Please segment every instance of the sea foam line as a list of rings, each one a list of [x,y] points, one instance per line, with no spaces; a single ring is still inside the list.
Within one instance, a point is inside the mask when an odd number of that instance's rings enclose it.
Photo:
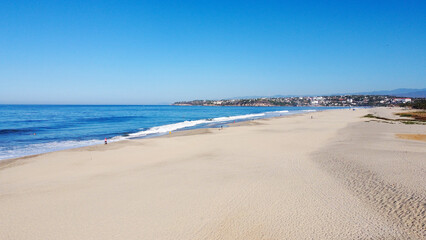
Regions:
[[[117,136],[111,139],[113,141],[118,141],[127,139],[134,138],[144,137],[150,135],[162,134],[196,126],[204,124],[215,123],[225,123],[237,120],[252,119],[260,118],[265,116],[265,113],[260,113],[258,114],[252,114],[233,116],[225,117],[221,117],[209,119],[205,119],[188,121],[180,122],[172,124],[165,125],[153,127],[147,130],[129,134],[126,136]]]

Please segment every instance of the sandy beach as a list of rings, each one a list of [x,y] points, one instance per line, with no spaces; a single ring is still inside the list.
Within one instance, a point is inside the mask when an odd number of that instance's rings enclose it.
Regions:
[[[0,162],[0,239],[250,239],[426,239],[426,142],[421,138],[426,132],[426,125],[381,122],[362,117],[369,113],[390,117],[396,109],[372,108],[353,111],[348,109],[332,110],[246,122],[222,129],[204,129],[176,132],[162,137],[133,140],[62,151]],[[421,136],[412,138],[406,136],[411,134]]]

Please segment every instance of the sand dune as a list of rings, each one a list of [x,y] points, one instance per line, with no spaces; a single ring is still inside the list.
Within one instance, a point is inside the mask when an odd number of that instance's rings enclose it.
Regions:
[[[426,166],[423,157],[426,150],[424,142],[396,138],[395,133],[422,134],[425,130],[424,126],[367,122],[362,116],[373,110],[334,110],[266,120],[259,120],[221,130],[209,129],[186,131],[159,138],[135,140],[45,154],[0,163],[0,239],[377,239],[421,239],[425,237],[425,220]],[[392,111],[379,109],[373,111]]]
[[[426,239],[426,147],[425,142],[407,141],[396,138],[395,134],[399,132],[408,132],[415,133],[424,131],[426,126],[418,126],[372,122],[352,124],[340,132],[334,143],[314,154],[313,158],[318,163],[341,183],[351,190],[354,196],[363,201],[371,210],[379,213],[388,220],[391,225],[403,233],[403,238],[420,239]]]

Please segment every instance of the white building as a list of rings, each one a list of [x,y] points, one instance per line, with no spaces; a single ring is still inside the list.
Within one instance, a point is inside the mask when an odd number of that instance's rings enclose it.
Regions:
[[[411,98],[395,98],[394,97],[393,102],[398,103],[404,103],[411,102]]]

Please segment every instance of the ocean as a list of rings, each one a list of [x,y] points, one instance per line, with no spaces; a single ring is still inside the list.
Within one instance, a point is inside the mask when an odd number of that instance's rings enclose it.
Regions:
[[[103,143],[105,137],[111,142],[129,139],[159,136],[170,132],[188,129],[226,126],[227,123],[279,116],[327,109],[323,107],[319,108],[311,107],[224,107],[149,105],[108,106],[92,105],[0,105],[0,160],[37,154]]]

